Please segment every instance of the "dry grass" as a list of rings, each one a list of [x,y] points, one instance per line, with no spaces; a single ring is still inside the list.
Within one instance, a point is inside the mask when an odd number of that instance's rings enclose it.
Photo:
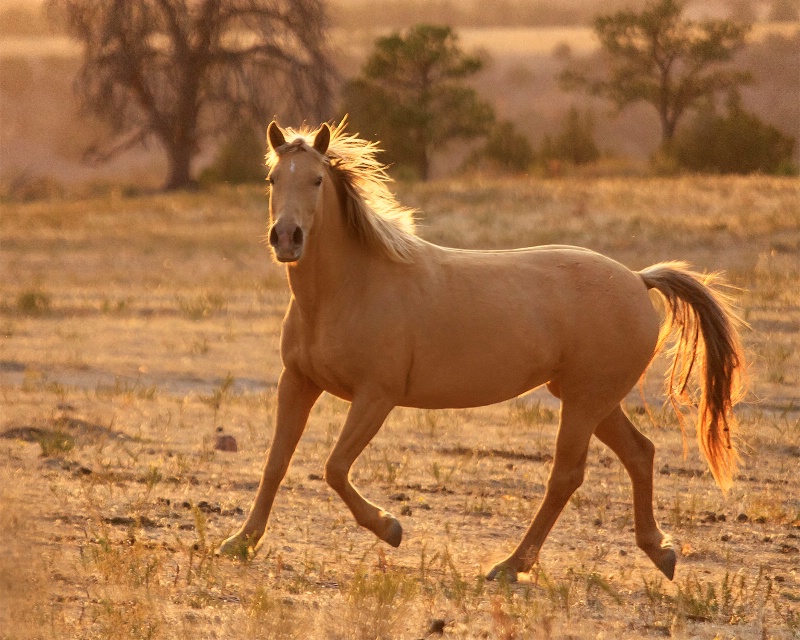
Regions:
[[[800,408],[796,405],[800,386],[800,186],[797,181],[755,177],[734,179],[497,181],[481,179],[404,187],[400,199],[423,210],[421,234],[439,243],[468,247],[508,247],[547,242],[576,243],[605,252],[636,269],[663,259],[686,258],[702,269],[727,269],[751,329],[743,335],[752,365],[750,401],[740,408],[744,465],[729,497],[720,496],[693,446],[684,460],[678,427],[661,405],[658,375],[650,375],[645,392],[658,419],[651,423],[636,392],[627,405],[634,419],[657,444],[656,515],[682,549],[675,583],[664,581],[634,545],[629,483],[618,461],[597,444],[590,452],[587,480],[571,501],[543,549],[541,563],[528,583],[483,583],[482,572],[516,545],[542,492],[550,465],[557,406],[541,392],[504,404],[475,410],[428,412],[397,409],[354,469],[364,493],[401,517],[407,536],[397,551],[376,543],[321,480],[323,461],[342,423],[347,404],[326,395],[319,402],[276,503],[263,547],[253,560],[217,559],[214,547],[240,524],[252,498],[272,428],[279,328],[287,296],[282,277],[263,245],[266,205],[260,189],[126,199],[4,205],[0,214],[0,516],[0,638],[419,638],[440,626],[448,638],[797,638],[800,634]],[[216,452],[212,443],[218,428],[238,439],[238,453]]]

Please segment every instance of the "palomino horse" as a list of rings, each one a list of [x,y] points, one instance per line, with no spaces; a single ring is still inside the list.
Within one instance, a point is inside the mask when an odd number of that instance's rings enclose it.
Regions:
[[[700,375],[697,436],[714,478],[724,491],[730,485],[737,460],[729,432],[744,363],[731,314],[723,297],[709,286],[714,277],[695,274],[680,263],[657,264],[637,273],[593,251],[568,246],[545,246],[509,251],[471,251],[442,248],[415,236],[411,211],[400,207],[386,187],[388,179],[376,157],[376,146],[324,124],[316,131],[282,131],[274,121],[269,125],[270,242],[276,259],[286,264],[291,297],[281,336],[282,371],[278,385],[276,429],[253,507],[240,531],[223,543],[220,552],[244,553],[262,538],[274,499],[313,406],[323,390],[351,402],[343,429],[325,465],[325,479],[346,503],[358,523],[392,546],[400,545],[403,530],[397,519],[362,496],[348,479],[351,466],[382,425],[394,405],[431,409],[479,406],[504,401],[543,384],[562,401],[555,454],[543,501],[517,549],[488,572],[488,579],[503,573],[511,580],[532,567],[549,532],[572,493],[582,484],[589,442],[593,434],[618,455],[632,480],[636,543],[668,578],[673,579],[676,557],[670,539],[658,528],[652,508],[654,445],[630,423],[620,404],[646,369],[671,328],[677,333],[669,392],[674,399],[692,401],[686,387],[692,369]],[[647,290],[663,293],[669,313],[663,328]]]

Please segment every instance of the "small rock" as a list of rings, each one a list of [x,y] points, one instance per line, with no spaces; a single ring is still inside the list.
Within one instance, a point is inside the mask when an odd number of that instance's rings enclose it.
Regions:
[[[308,479],[314,481],[321,481],[324,479],[321,475],[314,473],[312,473],[308,475]]]
[[[764,524],[767,522],[767,518],[764,516],[758,516],[754,521],[759,524]]]
[[[720,540],[724,542],[730,541],[731,539],[731,535],[726,533],[726,534],[721,535]]]
[[[219,451],[228,452],[238,452],[238,445],[234,436],[226,434],[218,434],[215,439],[215,449]]]
[[[406,494],[401,492],[402,493],[397,493],[391,496],[390,497],[391,500],[398,501],[408,501],[410,497]]]
[[[742,513],[741,513],[737,515],[736,520],[738,522],[743,523],[748,522],[749,518],[746,514]]]
[[[401,509],[401,515],[406,516],[411,516],[412,514],[412,510],[410,506],[406,505],[404,505]]]
[[[206,501],[201,501],[197,504],[197,508],[201,511],[205,513],[212,513],[221,514],[221,507],[218,505],[213,505]]]

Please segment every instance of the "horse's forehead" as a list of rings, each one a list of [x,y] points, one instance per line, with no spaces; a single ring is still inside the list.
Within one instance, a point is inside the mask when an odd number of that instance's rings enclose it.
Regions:
[[[312,168],[322,163],[313,151],[306,148],[302,145],[298,144],[297,146],[292,146],[279,156],[278,160],[278,164],[286,167],[290,173],[294,173],[305,168]]]

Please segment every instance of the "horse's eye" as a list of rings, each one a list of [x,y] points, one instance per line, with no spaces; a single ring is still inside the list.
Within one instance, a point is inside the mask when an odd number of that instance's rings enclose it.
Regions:
[[[317,177],[314,184],[316,185],[314,186],[319,186],[321,185],[323,181],[323,177],[322,176],[318,176],[320,177]]]

